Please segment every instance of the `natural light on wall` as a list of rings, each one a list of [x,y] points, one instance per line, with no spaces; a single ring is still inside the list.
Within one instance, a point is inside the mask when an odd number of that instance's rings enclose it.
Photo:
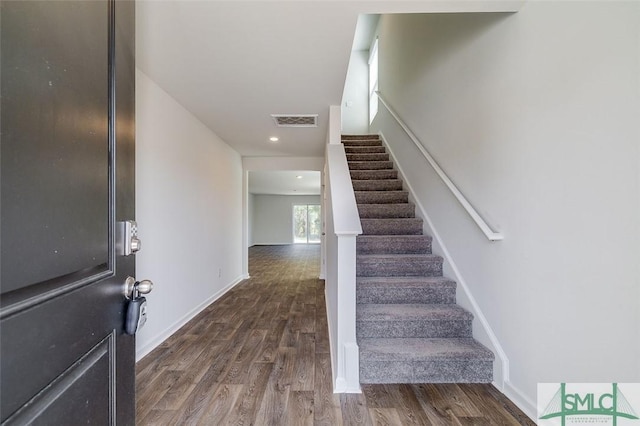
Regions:
[[[376,38],[371,49],[369,60],[369,124],[371,124],[377,114],[378,108],[378,98],[376,92],[378,89],[378,39]]]

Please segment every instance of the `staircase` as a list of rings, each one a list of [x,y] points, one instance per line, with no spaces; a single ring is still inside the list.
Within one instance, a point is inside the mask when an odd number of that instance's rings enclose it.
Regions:
[[[478,383],[492,381],[494,354],[472,338],[472,314],[455,304],[456,283],[442,276],[442,258],[431,253],[431,237],[423,235],[422,220],[415,217],[415,206],[408,202],[408,196],[378,135],[342,135],[363,231],[363,235],[357,237],[357,295],[356,330],[360,354],[360,383],[450,383],[455,382]]]

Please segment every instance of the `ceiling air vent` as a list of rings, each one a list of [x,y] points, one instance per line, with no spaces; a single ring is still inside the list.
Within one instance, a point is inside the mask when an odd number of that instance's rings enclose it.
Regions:
[[[272,114],[273,119],[278,127],[317,127],[317,114],[300,114],[296,115],[290,114]]]

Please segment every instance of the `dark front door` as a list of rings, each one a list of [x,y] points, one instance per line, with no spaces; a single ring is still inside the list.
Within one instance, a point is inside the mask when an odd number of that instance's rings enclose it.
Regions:
[[[116,242],[117,222],[134,218],[134,3],[126,1],[4,1],[0,2],[1,84],[1,209],[0,410],[2,424],[132,424],[134,420],[134,337],[123,333],[126,302],[122,290],[126,277],[134,276],[134,256],[120,254]]]

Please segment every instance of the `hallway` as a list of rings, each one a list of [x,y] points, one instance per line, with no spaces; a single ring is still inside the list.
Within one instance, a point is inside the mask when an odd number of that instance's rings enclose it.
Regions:
[[[364,385],[362,394],[332,394],[330,356],[323,281],[318,279],[320,245],[292,245],[287,246],[254,246],[249,249],[250,278],[235,287],[188,323],[137,364],[137,423],[141,425],[223,424],[236,425],[298,425],[304,424],[331,425],[378,424],[401,425],[534,424],[491,385]]]

